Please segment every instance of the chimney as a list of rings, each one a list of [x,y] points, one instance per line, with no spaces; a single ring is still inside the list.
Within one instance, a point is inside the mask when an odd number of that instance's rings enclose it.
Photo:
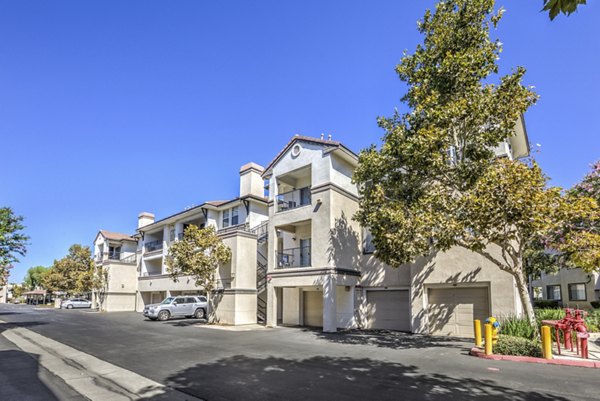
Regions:
[[[151,213],[147,212],[143,212],[138,215],[138,228],[141,228],[150,224],[154,223],[155,219],[155,215]]]
[[[324,135],[326,134],[322,133],[320,135],[320,139],[323,140],[324,140]]]
[[[328,136],[328,141],[331,141],[332,140],[332,136],[330,133]]]
[[[264,197],[264,182],[261,176],[264,171],[264,167],[252,162],[244,165],[240,168],[240,197],[248,195],[253,195],[261,197]]]

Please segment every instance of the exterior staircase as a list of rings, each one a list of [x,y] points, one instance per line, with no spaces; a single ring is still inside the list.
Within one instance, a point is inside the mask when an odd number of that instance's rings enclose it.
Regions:
[[[251,232],[257,235],[257,282],[256,286],[257,290],[257,324],[266,324],[267,301],[266,298],[268,261],[267,257],[268,243],[268,221],[266,221],[251,230]]]

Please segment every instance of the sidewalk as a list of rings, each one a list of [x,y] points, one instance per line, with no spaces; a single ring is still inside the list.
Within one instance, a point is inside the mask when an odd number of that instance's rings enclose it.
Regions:
[[[0,334],[0,391],[2,400],[29,401],[43,401],[62,400],[77,401],[86,399],[74,391],[61,380],[53,375],[40,365],[37,357],[22,351]]]

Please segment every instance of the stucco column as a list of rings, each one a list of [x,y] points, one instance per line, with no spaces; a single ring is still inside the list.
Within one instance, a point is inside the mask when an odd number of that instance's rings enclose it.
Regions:
[[[336,294],[336,289],[335,280],[333,275],[329,275],[327,278],[323,287],[323,332],[337,332]]]
[[[175,238],[176,240],[179,236],[179,234],[183,234],[184,232],[183,223],[181,222],[177,222],[175,225]]]
[[[169,227],[167,224],[163,229],[163,251],[162,266],[161,271],[162,275],[167,273],[165,261],[168,253],[168,249],[170,244],[169,237]]]
[[[273,327],[277,326],[277,297],[276,293],[275,288],[272,283],[268,282],[266,292],[267,290],[267,294],[266,327]]]

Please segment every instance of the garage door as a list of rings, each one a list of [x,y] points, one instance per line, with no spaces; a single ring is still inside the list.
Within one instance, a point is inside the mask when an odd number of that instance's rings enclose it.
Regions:
[[[372,329],[385,329],[406,331],[410,331],[410,327],[409,290],[383,290],[381,291],[367,291],[367,318],[366,327]]]
[[[467,337],[473,337],[473,319],[485,320],[490,314],[488,288],[449,288],[447,289],[428,289],[428,315],[430,331],[431,334]]]
[[[303,322],[305,326],[322,327],[323,323],[323,295],[322,291],[303,291],[303,304],[304,312],[303,314],[304,318]]]

